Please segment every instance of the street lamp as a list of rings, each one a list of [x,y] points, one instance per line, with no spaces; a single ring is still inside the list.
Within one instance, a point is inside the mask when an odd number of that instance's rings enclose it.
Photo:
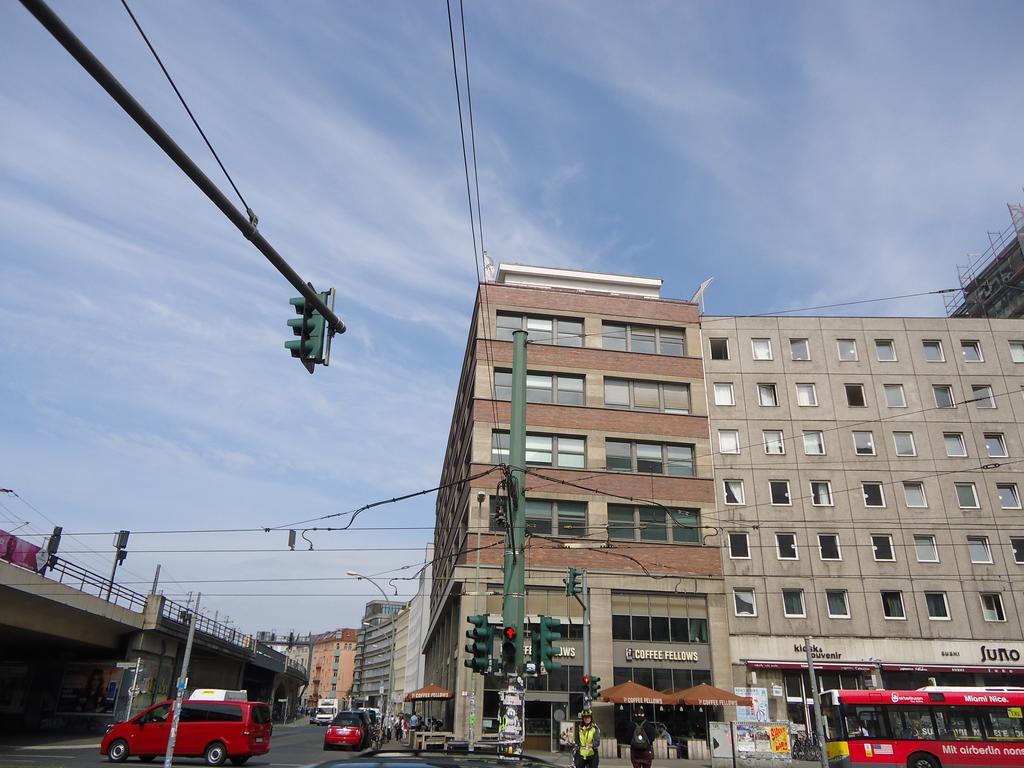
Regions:
[[[382,727],[384,724],[384,719],[390,712],[391,707],[392,681],[395,649],[396,617],[392,616],[391,621],[389,665],[388,670],[386,690],[386,697],[382,713]],[[386,602],[391,602],[387,594],[374,579],[354,571],[346,571],[347,576],[354,577],[358,580],[366,580],[378,589]]]

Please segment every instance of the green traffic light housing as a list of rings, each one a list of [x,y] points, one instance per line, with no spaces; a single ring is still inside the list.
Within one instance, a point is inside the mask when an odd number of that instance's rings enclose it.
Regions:
[[[466,637],[472,641],[464,646],[466,651],[472,655],[469,659],[464,660],[464,665],[477,673],[486,674],[490,667],[495,629],[490,626],[487,615],[474,615],[467,618],[468,622],[473,625],[472,629],[466,631]]]
[[[574,568],[569,568],[566,583],[566,596],[574,596],[582,593],[582,586],[581,582],[582,570]]]
[[[324,316],[311,305],[304,296],[290,298],[290,303],[299,317],[289,319],[287,323],[297,338],[284,343],[285,348],[289,350],[292,356],[299,359],[312,375],[316,364],[329,365],[331,340],[333,335],[329,330]],[[333,311],[335,296],[335,291],[332,287],[329,291],[319,293],[321,300]]]
[[[556,618],[541,616],[539,620],[539,628],[538,632],[539,642],[539,661],[548,672],[562,668],[561,664],[555,660],[562,649],[556,643],[562,639],[560,629],[561,621]]]

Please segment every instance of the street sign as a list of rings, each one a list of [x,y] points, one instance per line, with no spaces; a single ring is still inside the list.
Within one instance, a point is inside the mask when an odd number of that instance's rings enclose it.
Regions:
[[[136,666],[136,662],[116,662],[116,668],[121,669],[134,669]]]

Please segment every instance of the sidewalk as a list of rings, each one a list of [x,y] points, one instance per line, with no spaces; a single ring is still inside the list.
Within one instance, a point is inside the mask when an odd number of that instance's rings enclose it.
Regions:
[[[711,760],[665,759],[655,759],[651,768],[711,768]],[[555,753],[540,751],[526,751],[527,755],[568,767],[572,765],[571,757],[568,752],[560,753]],[[601,768],[632,768],[629,759],[601,757],[600,762]],[[800,761],[793,760],[790,764],[792,768],[820,768],[820,764],[816,762]]]

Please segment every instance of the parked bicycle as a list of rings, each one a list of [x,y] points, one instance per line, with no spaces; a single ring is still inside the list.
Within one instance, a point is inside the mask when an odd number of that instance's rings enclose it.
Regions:
[[[816,762],[820,762],[821,756],[821,749],[814,736],[809,736],[806,734],[797,732],[793,738],[791,752],[793,760],[799,760]]]

